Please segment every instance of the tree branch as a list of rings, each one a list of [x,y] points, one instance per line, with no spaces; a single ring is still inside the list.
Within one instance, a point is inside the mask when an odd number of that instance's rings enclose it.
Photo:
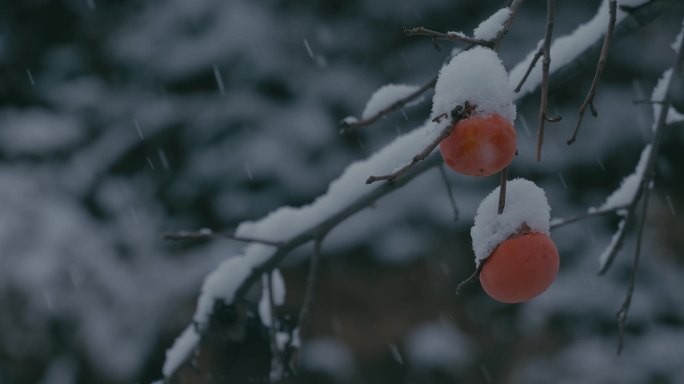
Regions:
[[[594,100],[600,78],[606,64],[608,55],[608,50],[611,41],[616,20],[616,0],[610,0],[609,5],[609,17],[608,28],[604,40],[598,62],[597,62],[595,74],[587,95],[578,112],[579,117],[571,138],[566,141],[569,146],[575,142],[587,107],[589,107],[593,116],[596,117],[597,113],[594,104]]]
[[[619,336],[617,353],[620,354],[624,345],[624,337],[627,320],[632,298],[635,288],[636,280],[640,259],[643,233],[647,214],[650,192],[656,171],[656,161],[659,153],[663,135],[665,130],[667,117],[670,109],[673,85],[676,76],[671,76],[666,87],[665,96],[658,116],[655,125],[655,131],[651,151],[649,155],[643,179],[641,183],[641,193],[643,197],[642,207],[639,219],[638,233],[636,246],[629,286],[624,300],[617,314],[619,330]],[[676,68],[684,64],[684,39],[680,40],[677,58],[673,68]]]

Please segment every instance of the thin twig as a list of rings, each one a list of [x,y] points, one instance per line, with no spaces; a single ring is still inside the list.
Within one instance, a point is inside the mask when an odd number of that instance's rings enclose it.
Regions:
[[[322,243],[324,238],[322,236],[315,239],[314,244],[314,251],[311,258],[307,280],[307,284],[302,306],[299,315],[297,327],[299,330],[299,336],[301,340],[305,336],[310,317],[311,310],[312,306],[315,301],[315,297],[314,293],[317,279],[320,260]]]
[[[458,296],[464,287],[477,280],[483,268],[484,264],[486,260],[482,260],[474,272],[467,278],[460,283],[458,285],[456,289],[456,293]]]
[[[618,329],[618,341],[617,354],[620,355],[624,346],[624,338],[629,311],[636,283],[636,276],[638,271],[640,259],[643,234],[649,202],[649,194],[650,188],[645,185],[644,192],[644,201],[642,202],[637,235],[635,254],[632,267],[628,289],[624,300],[620,308],[617,313]]]
[[[508,167],[506,167],[501,171],[500,178],[500,189],[497,212],[499,215],[503,213],[505,206],[506,193],[507,179],[508,171]]]
[[[535,54],[527,69],[525,73],[514,90],[515,93],[518,93],[523,85],[527,79],[532,70],[536,65],[536,64],[543,54],[543,49],[540,47]]]
[[[384,116],[392,112],[400,109],[410,102],[417,98],[430,89],[434,88],[437,80],[437,76],[435,76],[418,89],[410,94],[396,101],[372,115],[363,119],[348,123],[343,121],[340,123],[344,126],[340,129],[340,134],[346,134],[360,127],[372,124]]]
[[[633,208],[629,208],[626,216],[619,222],[617,231],[614,234],[608,247],[601,256],[599,262],[599,268],[598,275],[601,276],[605,274],[609,269],[617,256],[623,245],[628,231],[627,230],[633,218],[634,214]],[[639,199],[635,199],[635,202],[638,203]]]
[[[268,297],[268,301],[270,316],[269,334],[271,354],[271,366],[270,377],[272,382],[278,382],[281,378],[283,370],[282,360],[281,355],[284,353],[278,348],[277,339],[277,328],[275,310],[274,292],[273,285],[273,277],[272,279],[273,270],[269,270],[266,275]]]
[[[570,145],[575,142],[587,107],[589,107],[594,117],[598,116],[597,115],[594,104],[594,100],[601,75],[607,62],[608,52],[616,20],[616,0],[610,0],[609,5],[609,17],[608,28],[604,39],[599,58],[596,67],[596,71],[589,90],[584,101],[578,111],[579,117],[571,138],[567,140],[567,144]]]
[[[585,213],[576,215],[568,218],[560,219],[555,219],[551,220],[550,228],[555,229],[569,224],[589,218],[606,215],[621,211],[629,208],[631,204],[627,204],[605,209],[597,210],[593,210]]]
[[[551,58],[550,56],[551,50],[551,41],[554,23],[555,13],[555,0],[547,0],[547,15],[546,32],[542,48],[543,55],[542,68],[541,101],[539,115],[539,124],[537,134],[537,138],[536,157],[537,161],[541,161],[541,152],[544,136],[544,125],[546,121],[553,121],[557,118],[549,119],[547,115],[548,90],[549,84],[549,74]]]
[[[449,136],[454,126],[462,117],[464,112],[461,112],[458,114],[452,114],[453,119],[440,133],[438,137],[419,153],[414,156],[411,162],[400,168],[396,171],[385,175],[377,176],[371,176],[366,180],[366,184],[371,184],[377,181],[385,180],[389,182],[393,181],[400,177],[412,168],[418,163],[426,159],[439,144],[443,140]],[[458,105],[454,110],[454,111],[458,110]],[[464,107],[459,110],[464,111]]]
[[[459,212],[454,197],[453,192],[446,173],[444,169],[444,165],[440,164],[438,168],[448,194],[448,198],[453,212],[454,221],[459,221]]]
[[[299,314],[297,323],[292,333],[286,349],[289,352],[284,355],[288,361],[286,362],[291,369],[296,370],[298,359],[298,347],[295,343],[294,337],[294,333],[298,332],[297,336],[300,342],[305,338],[306,333],[310,317],[311,309],[315,301],[315,297],[314,293],[316,284],[321,256],[321,248],[325,233],[315,238],[314,243],[314,248],[309,267],[307,278],[306,288]]]
[[[493,48],[495,41],[493,40],[485,40],[468,37],[464,35],[451,32],[445,33],[431,30],[420,26],[421,27],[408,28],[404,28],[404,33],[408,36],[426,36],[438,40],[443,40],[467,43],[471,45],[475,45]]]
[[[191,240],[204,240],[220,238],[249,243],[257,243],[277,247],[282,246],[285,242],[247,237],[226,233],[216,233],[210,230],[201,230],[197,231],[181,231],[173,233],[168,233],[161,235],[161,239],[166,240],[178,241]]]

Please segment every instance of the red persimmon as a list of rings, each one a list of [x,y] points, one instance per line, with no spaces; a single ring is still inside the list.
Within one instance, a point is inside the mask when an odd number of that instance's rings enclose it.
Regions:
[[[510,164],[516,152],[516,133],[511,123],[497,113],[489,115],[472,115],[457,121],[450,135],[440,142],[440,151],[445,162],[450,168],[459,173],[474,176],[488,176],[500,171]]]
[[[551,285],[557,274],[559,267],[559,256],[557,248],[548,235],[537,232],[525,232],[513,236],[502,242],[484,262],[485,263],[480,274],[480,282],[486,293],[494,299],[504,303],[517,303],[529,300],[541,294]]]

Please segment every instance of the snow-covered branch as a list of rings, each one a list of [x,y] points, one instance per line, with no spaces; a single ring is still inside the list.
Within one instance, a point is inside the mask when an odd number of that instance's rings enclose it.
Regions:
[[[367,207],[380,198],[400,188],[429,169],[441,163],[440,157],[433,155],[420,162],[392,183],[384,183],[371,186],[365,186],[367,175],[377,172],[390,172],[400,164],[405,163],[407,154],[419,153],[424,147],[425,140],[433,139],[439,132],[429,119],[425,124],[398,138],[384,148],[367,159],[351,164],[329,187],[327,192],[308,205],[298,208],[284,207],[255,222],[243,222],[235,233],[235,237],[243,238],[266,239],[274,243],[255,242],[248,245],[242,254],[229,258],[207,277],[203,285],[193,325],[188,326],[168,352],[163,371],[165,377],[170,378],[189,357],[197,346],[213,314],[216,302],[229,306],[244,298],[249,288],[265,274],[276,268],[289,253],[302,245],[323,237],[332,229],[351,216]],[[603,29],[582,26],[572,33],[555,41],[549,49],[555,60],[549,70],[549,77],[562,76],[561,69],[586,54],[603,37]],[[634,30],[646,18],[654,18],[658,13],[648,6],[659,2],[653,1],[629,14],[620,11],[617,18],[616,37],[620,26],[624,24],[623,30]],[[535,49],[527,58],[512,69],[510,79],[510,89],[517,83],[537,50]],[[531,76],[515,97],[519,99],[537,89],[542,81],[540,76]],[[635,24],[637,13],[641,18]],[[603,5],[595,19],[599,18]]]

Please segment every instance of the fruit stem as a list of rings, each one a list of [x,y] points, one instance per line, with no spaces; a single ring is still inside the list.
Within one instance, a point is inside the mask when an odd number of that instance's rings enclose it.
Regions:
[[[508,167],[505,167],[501,172],[500,189],[497,214],[502,214],[504,210],[505,206],[506,191],[507,181]]]
[[[467,285],[473,282],[479,278],[479,275],[483,268],[485,260],[482,260],[476,269],[470,276],[460,283],[458,285],[456,289],[456,294],[459,295],[462,289]]]

